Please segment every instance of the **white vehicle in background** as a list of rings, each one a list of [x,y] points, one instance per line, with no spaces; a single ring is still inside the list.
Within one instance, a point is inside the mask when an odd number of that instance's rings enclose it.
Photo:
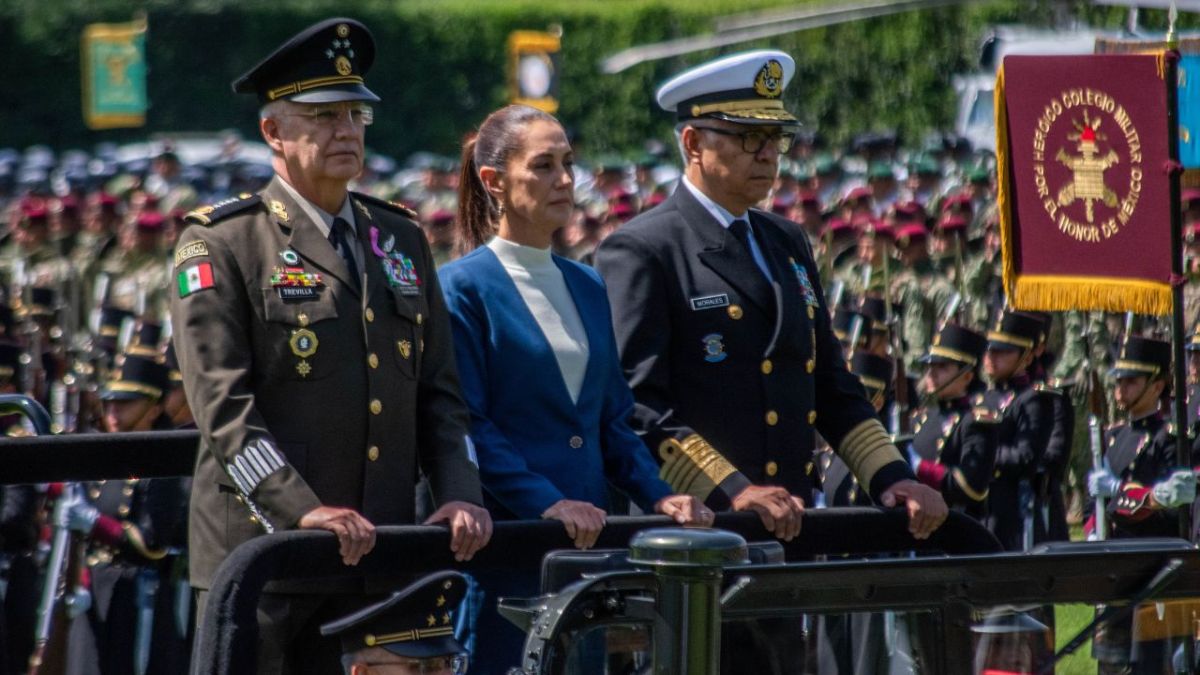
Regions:
[[[954,125],[957,134],[968,139],[975,149],[995,150],[994,91],[996,72],[1007,55],[1078,55],[1094,53],[1097,38],[1103,36],[1116,36],[1116,33],[1099,31],[1087,28],[1072,30],[1041,30],[1015,26],[1003,26],[992,29],[981,46],[980,72],[955,76],[952,81],[958,96],[958,108]]]

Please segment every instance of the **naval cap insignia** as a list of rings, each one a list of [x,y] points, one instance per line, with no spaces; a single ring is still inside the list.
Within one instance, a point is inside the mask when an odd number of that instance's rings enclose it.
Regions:
[[[777,98],[783,93],[783,66],[778,60],[772,59],[764,64],[756,76],[754,82],[754,89],[756,93],[763,97],[772,99]]]

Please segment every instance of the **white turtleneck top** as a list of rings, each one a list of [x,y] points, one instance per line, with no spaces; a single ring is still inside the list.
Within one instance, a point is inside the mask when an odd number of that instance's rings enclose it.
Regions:
[[[495,254],[514,283],[553,351],[567,390],[573,402],[577,402],[586,371],[589,353],[588,339],[578,310],[561,272],[553,260],[549,249],[540,249],[521,245],[496,236],[486,245]]]

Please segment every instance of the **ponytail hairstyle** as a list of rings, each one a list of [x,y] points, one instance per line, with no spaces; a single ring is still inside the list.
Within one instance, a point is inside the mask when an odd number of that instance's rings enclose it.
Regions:
[[[521,105],[510,105],[493,112],[484,120],[476,133],[464,142],[461,158],[461,169],[458,192],[459,254],[465,254],[486,243],[495,233],[502,207],[488,191],[479,176],[479,169],[487,166],[503,173],[514,152],[520,148],[526,126],[535,121],[547,121],[562,126],[554,116],[529,106]]]

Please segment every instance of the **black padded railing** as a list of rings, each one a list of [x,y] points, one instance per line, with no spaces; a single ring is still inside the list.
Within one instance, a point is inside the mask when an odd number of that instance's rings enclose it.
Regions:
[[[449,534],[445,528],[425,526],[378,527],[376,548],[355,567],[346,567],[339,558],[337,538],[330,532],[290,531],[259,537],[240,546],[221,564],[212,582],[206,613],[197,628],[193,673],[200,675],[253,675],[257,640],[256,605],[267,582],[319,578],[358,579],[396,588],[413,578],[439,569],[480,570],[537,570],[546,552],[573,547],[561,524],[554,521],[498,521],[491,543],[467,563],[456,563],[449,549]],[[999,542],[977,521],[955,512],[930,540],[916,541],[907,534],[907,516],[899,509],[837,508],[809,511],[805,515],[800,536],[784,545],[788,560],[804,560],[816,555],[911,550],[959,555],[1001,552]],[[596,548],[625,548],[636,531],[671,524],[663,517],[610,517],[596,544]],[[751,542],[771,539],[754,513],[720,514],[715,527],[738,533]]]
[[[49,436],[6,438],[0,441],[0,484],[26,484],[51,482],[180,476],[189,476],[193,473],[199,441],[199,432],[192,430],[115,433],[86,433]]]

